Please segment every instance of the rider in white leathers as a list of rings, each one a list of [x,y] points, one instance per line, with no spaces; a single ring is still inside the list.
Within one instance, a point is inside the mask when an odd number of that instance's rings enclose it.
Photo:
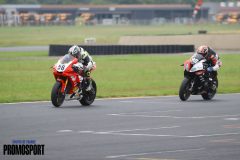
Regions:
[[[77,63],[72,66],[78,70],[83,69],[84,71],[84,76],[86,80],[87,84],[86,89],[86,91],[90,91],[91,89],[91,84],[92,82],[90,78],[90,74],[92,70],[96,68],[96,65],[92,58],[87,51],[82,48],[83,47],[78,47],[77,45],[73,45],[68,51],[68,55],[69,54],[73,56],[78,59],[78,63]]]

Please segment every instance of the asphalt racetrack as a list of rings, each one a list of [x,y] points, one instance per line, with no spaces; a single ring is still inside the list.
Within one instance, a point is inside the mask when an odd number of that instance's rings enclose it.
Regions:
[[[73,101],[65,102],[61,108],[54,108],[50,102],[23,103],[9,104],[0,104],[0,147],[1,151],[0,156],[0,160],[42,159],[46,160],[50,159],[55,160],[240,160],[240,94],[223,94],[221,95],[216,95],[212,101],[203,101],[201,96],[193,96],[186,102],[181,102],[177,96],[142,98],[110,99],[102,99],[96,100],[92,106],[88,107],[80,106],[78,101]],[[45,144],[44,155],[30,155],[26,156],[18,155],[3,155],[3,144],[12,144],[12,140],[35,140],[37,144]]]

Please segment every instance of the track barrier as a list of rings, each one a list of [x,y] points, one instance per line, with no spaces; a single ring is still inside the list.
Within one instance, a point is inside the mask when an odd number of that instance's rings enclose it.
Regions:
[[[131,54],[162,54],[181,53],[194,52],[194,45],[79,45],[87,51],[92,55],[112,55]],[[61,56],[66,54],[71,46],[72,45],[55,45],[53,44],[49,46],[49,56]]]

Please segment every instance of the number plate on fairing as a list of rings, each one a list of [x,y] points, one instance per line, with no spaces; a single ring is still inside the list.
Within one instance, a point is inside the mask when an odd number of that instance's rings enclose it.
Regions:
[[[65,69],[65,64],[58,64],[57,69],[55,69],[59,72],[63,72]]]
[[[56,65],[56,70],[59,72],[64,72],[66,69],[71,63],[72,62],[67,63],[63,63],[65,64],[58,62]]]

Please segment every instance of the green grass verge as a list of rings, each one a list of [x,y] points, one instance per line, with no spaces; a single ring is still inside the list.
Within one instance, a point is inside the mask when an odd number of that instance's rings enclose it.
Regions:
[[[101,98],[106,97],[142,96],[173,95],[177,95],[179,87],[183,78],[183,68],[179,66],[186,59],[191,55],[141,55],[107,56],[95,56],[93,57],[97,64],[97,70],[92,73],[93,78],[96,80],[98,87],[97,97]],[[52,74],[50,67],[57,61],[57,57],[47,57],[47,52],[41,52],[23,53],[19,52],[15,53],[11,52],[4,53],[6,54],[0,53],[0,66],[1,70],[0,87],[0,102],[34,101],[41,100],[50,100],[50,95],[52,87],[55,81]],[[219,71],[219,88],[218,93],[229,93],[240,92],[240,54],[225,54],[220,56],[223,62],[223,66]]]
[[[164,25],[148,26],[131,26],[133,25],[125,26],[49,26],[15,27],[0,27],[0,46],[25,46],[38,45],[61,44],[83,44],[86,37],[95,37],[98,44],[116,44],[121,36],[128,35],[163,35],[186,34],[197,34],[199,30],[207,30],[209,34],[220,33],[240,33],[239,24],[232,25],[216,24],[198,24],[192,25],[162,24]]]

